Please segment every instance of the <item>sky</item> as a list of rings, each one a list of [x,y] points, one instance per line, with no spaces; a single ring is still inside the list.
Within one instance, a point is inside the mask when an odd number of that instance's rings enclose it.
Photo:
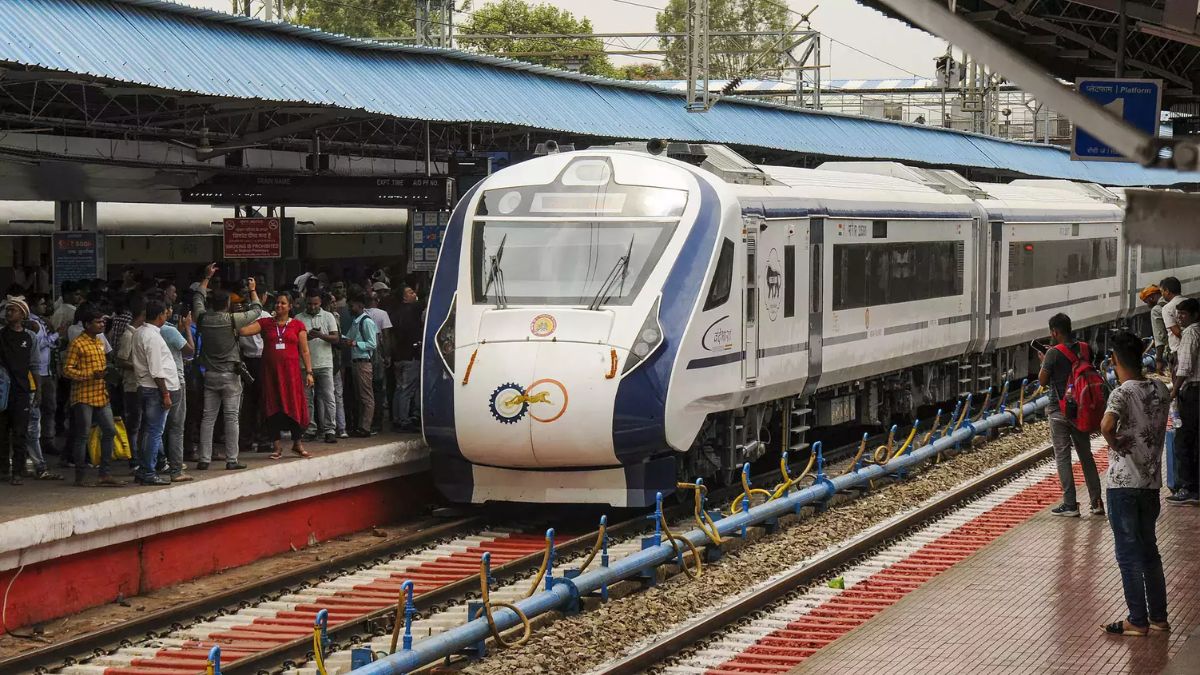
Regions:
[[[786,0],[793,10],[804,12],[819,4],[812,18],[812,27],[824,34],[822,61],[829,66],[826,77],[830,79],[931,77],[933,73],[933,59],[945,51],[944,41],[889,18],[852,0]],[[609,0],[547,0],[552,4],[572,12],[577,16],[590,18],[595,32],[650,32],[655,30],[655,10],[640,5],[659,7],[664,6],[667,0],[630,0],[633,4]],[[229,11],[231,4],[229,0],[175,0],[187,4]],[[476,7],[486,4],[486,0],[475,0]]]

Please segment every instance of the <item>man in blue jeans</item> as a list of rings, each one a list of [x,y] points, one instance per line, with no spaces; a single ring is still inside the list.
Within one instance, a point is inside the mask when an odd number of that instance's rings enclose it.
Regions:
[[[1170,398],[1166,387],[1162,382],[1145,378],[1142,371],[1143,342],[1130,332],[1120,332],[1113,340],[1116,369],[1120,384],[1111,394],[1100,429],[1109,447],[1109,458],[1107,500],[1110,525],[1113,532],[1116,559],[1120,570],[1128,614],[1127,618],[1102,626],[1104,632],[1115,635],[1144,636],[1150,630],[1169,631],[1164,571],[1156,541],[1155,524],[1160,511],[1161,463]]]
[[[97,486],[119,487],[125,484],[111,475],[111,468],[116,430],[105,380],[107,367],[106,352],[102,341],[106,318],[93,309],[83,308],[80,317],[84,332],[71,341],[63,365],[62,374],[71,382],[70,407],[73,419],[73,431],[69,441],[75,468],[75,486],[82,487],[88,485],[84,480],[87,468],[86,447],[92,423],[99,425],[101,452],[99,470],[100,479]]]
[[[133,335],[132,359],[137,382],[142,415],[141,433],[137,447],[140,453],[139,470],[136,481],[144,485],[169,485],[171,481],[160,476],[155,472],[163,445],[163,437],[168,413],[175,399],[180,396],[181,385],[173,357],[161,333],[161,329],[169,317],[170,309],[161,298],[152,298],[146,302],[146,320]]]

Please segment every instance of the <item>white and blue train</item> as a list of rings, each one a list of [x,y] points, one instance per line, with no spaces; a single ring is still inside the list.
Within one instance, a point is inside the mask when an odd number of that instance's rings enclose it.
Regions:
[[[422,369],[423,433],[432,453],[435,482],[448,499],[459,502],[601,503],[642,507],[683,479],[731,480],[740,465],[770,451],[804,452],[811,429],[912,419],[914,411],[1030,373],[1030,339],[1045,336],[1048,316],[1064,310],[1094,341],[1138,312],[1137,288],[1172,274],[1185,281],[1185,293],[1200,279],[1200,257],[1172,250],[1142,250],[1122,240],[1122,194],[1091,184],[1043,180],[977,185],[952,172],[919,169],[888,162],[828,163],[816,169],[757,166],[722,146],[665,146],[658,144],[551,154],[503,170],[482,181],[458,204],[446,232],[428,304]]]

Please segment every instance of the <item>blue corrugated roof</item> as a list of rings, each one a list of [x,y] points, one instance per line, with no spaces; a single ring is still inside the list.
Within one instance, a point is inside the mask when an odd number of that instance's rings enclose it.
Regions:
[[[1063,149],[1008,141],[934,128],[790,108],[728,97],[705,114],[686,113],[681,98],[647,85],[595,78],[494,57],[445,50],[374,43],[284,24],[276,24],[153,0],[0,0],[0,62],[38,67],[183,92],[281,102],[299,102],[430,121],[499,123],[599,136],[638,139],[661,138],[742,145],[851,158],[873,158],[1009,170],[1031,175],[1086,180],[1112,185],[1158,185],[1200,181],[1200,173],[1183,173],[1120,163],[1072,162]]]

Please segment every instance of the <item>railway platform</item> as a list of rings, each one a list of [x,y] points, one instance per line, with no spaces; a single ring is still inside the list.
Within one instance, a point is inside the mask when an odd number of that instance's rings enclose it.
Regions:
[[[1142,637],[1120,637],[1103,634],[1098,626],[1126,616],[1120,577],[1114,558],[1111,530],[1105,517],[1062,518],[1049,514],[1059,495],[1056,477],[1047,476],[962,529],[971,529],[966,538],[980,545],[951,542],[952,532],[930,543],[905,559],[855,585],[891,584],[890,601],[857,607],[861,612],[843,617],[849,630],[826,644],[813,643],[788,665],[755,672],[820,673],[1180,673],[1200,670],[1200,567],[1195,563],[1200,537],[1200,508],[1164,506],[1158,523],[1158,541],[1166,573],[1171,631]],[[1093,444],[1102,470],[1106,453],[1102,440]],[[908,575],[905,583],[882,576]]]
[[[428,454],[418,434],[383,434],[367,439],[343,439],[338,445],[311,444],[309,459],[294,457],[272,462],[266,453],[244,453],[240,459],[250,468],[227,472],[218,461],[211,470],[190,472],[196,480],[163,487],[78,488],[69,482],[32,481],[0,490],[0,588],[5,588],[5,630],[11,631],[126,597],[130,597],[370,527],[423,511],[436,497],[427,476]]]

